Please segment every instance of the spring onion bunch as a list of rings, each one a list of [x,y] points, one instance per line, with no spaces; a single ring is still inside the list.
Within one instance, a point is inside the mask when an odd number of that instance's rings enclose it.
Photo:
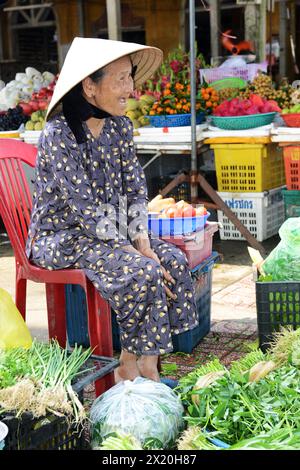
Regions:
[[[261,433],[288,427],[293,430],[300,428],[300,394],[299,390],[300,376],[300,370],[292,366],[288,365],[274,370],[257,382],[249,382],[247,376],[240,376],[239,380],[228,375],[224,375],[208,387],[197,391],[199,398],[199,406],[191,401],[188,409],[189,415],[186,420],[192,425],[196,425],[209,430],[217,431],[221,439],[230,444],[236,443],[242,439],[247,439]]]
[[[34,341],[30,349],[19,348],[0,352],[0,407],[2,412],[12,411],[19,415],[26,411],[30,412],[36,417],[44,416],[49,411],[58,415],[69,415],[77,422],[81,421],[85,416],[84,409],[72,387],[72,382],[82,371],[82,367],[91,355],[90,348],[84,351],[81,346],[76,346],[71,353],[60,347],[57,341],[52,341],[48,344],[41,343]]]

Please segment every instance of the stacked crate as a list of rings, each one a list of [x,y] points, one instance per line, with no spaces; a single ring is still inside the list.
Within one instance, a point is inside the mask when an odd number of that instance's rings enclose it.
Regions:
[[[219,142],[210,146],[214,150],[218,189],[218,193],[223,200],[258,241],[262,241],[276,234],[284,221],[284,205],[282,192],[285,182],[283,155],[282,149],[273,143],[223,143]],[[218,219],[222,226],[220,230],[220,239],[225,240],[245,240],[239,231],[223,212],[218,210]]]
[[[283,147],[287,190],[283,191],[284,204],[285,208],[285,218],[294,217],[300,217],[300,145],[294,145],[296,144]]]

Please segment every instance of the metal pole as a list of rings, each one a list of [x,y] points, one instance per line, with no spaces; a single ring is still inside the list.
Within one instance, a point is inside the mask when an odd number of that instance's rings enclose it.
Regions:
[[[83,0],[77,0],[77,5],[79,21],[79,33],[81,37],[83,37],[85,36],[84,25],[84,9]]]
[[[118,40],[119,42],[122,38],[121,31],[121,11],[120,0],[106,0],[107,19],[108,27],[108,33],[109,39],[114,40]]]
[[[220,0],[212,0],[208,3],[210,3],[209,16],[210,14],[210,28],[211,50],[211,59],[220,57],[220,42],[219,38],[220,36],[219,32],[220,26]],[[211,64],[213,65],[212,59]]]
[[[191,179],[191,197],[192,201],[197,198],[197,194],[198,184],[196,180],[197,166],[197,155],[196,132],[196,81],[195,58],[195,0],[189,0],[189,15],[190,37],[190,90],[191,112]]]
[[[259,34],[258,32],[259,40],[259,61],[262,62],[266,60],[266,34],[267,6],[267,0],[261,0],[261,4],[259,6],[260,17],[259,26]]]
[[[268,63],[269,67],[269,74],[271,78],[272,76],[272,33],[272,22],[273,4],[273,0],[270,0],[270,8],[268,12],[269,16],[269,59]]]
[[[281,78],[286,76],[286,65],[287,43],[287,6],[285,0],[284,0],[279,3],[280,20],[279,31],[280,52],[279,65],[279,69]]]

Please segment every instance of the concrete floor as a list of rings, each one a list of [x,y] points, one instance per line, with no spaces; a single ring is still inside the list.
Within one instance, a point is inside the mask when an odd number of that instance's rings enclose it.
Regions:
[[[211,313],[212,331],[232,331],[245,328],[245,324],[253,333],[256,329],[255,284],[252,280],[252,271],[251,262],[247,250],[248,242],[236,241],[221,241],[216,235],[213,245],[213,249],[221,254],[221,261],[213,268],[212,297]],[[33,336],[40,340],[47,340],[48,335],[45,293],[45,289],[43,284],[28,282],[27,293],[27,324]],[[15,286],[15,264],[13,254],[5,236],[0,234],[0,286],[9,292],[14,298]],[[262,243],[268,254],[279,242],[279,237],[274,237]]]

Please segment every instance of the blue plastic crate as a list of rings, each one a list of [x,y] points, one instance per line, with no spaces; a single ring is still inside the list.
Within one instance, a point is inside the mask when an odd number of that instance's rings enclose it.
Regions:
[[[218,258],[219,254],[213,251],[212,255],[200,264],[191,270],[194,281],[196,306],[198,315],[199,325],[192,330],[177,335],[173,335],[172,339],[174,350],[173,352],[180,352],[191,353],[194,347],[209,333],[211,324],[211,300],[212,278],[212,270],[215,262]]]
[[[210,331],[211,315],[211,300],[212,272],[213,266],[219,255],[214,251],[211,256],[191,270],[195,288],[196,302],[197,310],[199,317],[199,325],[192,330],[177,335],[173,335],[172,338],[174,348],[174,352],[180,352],[191,353],[193,349]],[[89,347],[89,341],[87,323],[87,311],[85,294],[81,286],[75,285],[67,285],[65,289],[66,297],[67,336],[70,346],[74,346],[75,343],[84,345],[85,347]],[[121,350],[119,327],[117,321],[115,312],[112,310],[112,324],[113,348],[116,352]]]
[[[66,311],[67,332],[68,342],[71,347],[75,346],[76,343],[85,347],[89,347],[90,345],[88,330],[87,309],[86,298],[84,290],[80,285],[70,285],[65,285]],[[120,350],[119,330],[115,331],[118,326],[115,313],[112,311],[113,346],[116,351]]]

